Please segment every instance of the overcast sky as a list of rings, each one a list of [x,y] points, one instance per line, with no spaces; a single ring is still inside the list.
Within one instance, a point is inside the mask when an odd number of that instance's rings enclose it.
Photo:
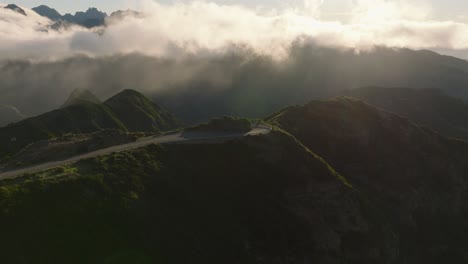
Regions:
[[[225,4],[251,6],[265,8],[274,8],[278,9],[291,8],[300,8],[304,6],[304,2],[315,3],[322,2],[321,11],[325,13],[330,13],[329,16],[333,18],[343,16],[345,17],[347,12],[351,11],[354,2],[362,2],[362,0],[211,0],[209,1]],[[29,7],[33,7],[42,4],[48,5],[55,8],[63,13],[74,12],[87,9],[89,7],[96,7],[107,12],[111,12],[118,9],[138,8],[137,0],[44,0],[12,0],[9,2]],[[421,9],[431,9],[428,18],[439,20],[464,20],[468,9],[468,1],[464,0],[416,0],[417,4],[421,4]],[[157,0],[161,3],[182,2],[188,2],[191,0]],[[386,0],[388,2],[401,1],[399,0]],[[363,0],[372,4],[373,0]],[[413,0],[410,2],[416,2]]]

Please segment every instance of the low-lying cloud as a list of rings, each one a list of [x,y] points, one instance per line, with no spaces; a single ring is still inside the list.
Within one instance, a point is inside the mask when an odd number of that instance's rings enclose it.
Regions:
[[[258,9],[232,5],[226,5],[203,1],[193,1],[188,3],[160,4],[149,0],[139,2],[144,16],[138,17],[129,16],[121,20],[110,21],[105,29],[87,29],[75,27],[54,31],[49,28],[53,22],[36,14],[31,10],[26,9],[28,17],[0,7],[0,59],[57,59],[82,54],[94,56],[135,53],[161,57],[176,57],[182,54],[202,54],[221,53],[234,46],[247,46],[257,53],[283,58],[292,43],[302,38],[319,45],[354,49],[358,51],[369,50],[376,46],[401,47],[416,49],[461,50],[468,48],[468,24],[455,21],[439,21],[431,19],[431,8],[422,1],[413,1],[409,4],[399,0],[365,0],[349,1],[349,12],[344,14],[327,13],[322,10],[323,0],[307,0],[301,5],[278,10]]]
[[[53,30],[49,27],[54,23],[26,8],[27,17],[0,7],[0,104],[14,105],[29,117],[60,107],[73,89],[89,89],[103,100],[123,89],[136,89],[151,97],[185,120],[195,122],[226,114],[253,117],[263,117],[288,105],[299,104],[312,99],[320,99],[341,94],[342,90],[365,86],[428,88],[440,88],[452,95],[468,99],[468,62],[446,57],[427,51],[415,51],[394,48],[431,49],[463,57],[468,47],[468,25],[460,21],[439,21],[432,19],[430,6],[410,4],[397,0],[349,0],[347,13],[328,13],[323,0],[309,0],[298,6],[291,6],[278,10],[259,9],[197,1],[164,5],[148,1],[140,1],[140,7],[145,14],[107,20],[106,27],[90,29],[74,26]]]

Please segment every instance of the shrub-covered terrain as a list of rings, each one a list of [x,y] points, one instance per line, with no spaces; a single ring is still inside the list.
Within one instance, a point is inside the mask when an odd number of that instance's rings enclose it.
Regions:
[[[291,136],[281,132],[273,132],[268,135],[243,138],[222,144],[176,144],[161,146],[154,145],[131,151],[82,161],[76,164],[17,179],[0,182],[0,224],[2,261],[6,263],[302,263],[379,263],[392,258],[394,241],[390,233],[355,190],[323,160],[305,148]]]

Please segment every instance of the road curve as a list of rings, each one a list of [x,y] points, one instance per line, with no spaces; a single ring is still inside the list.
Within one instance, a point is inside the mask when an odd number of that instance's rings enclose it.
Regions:
[[[201,142],[211,140],[227,140],[240,137],[267,134],[271,131],[271,127],[263,126],[259,126],[253,128],[249,133],[228,133],[224,132],[196,133],[179,133],[148,138],[134,142],[115,146],[80,155],[64,160],[54,161],[16,170],[4,172],[0,173],[0,180],[12,179],[28,173],[35,173],[49,169],[62,166],[76,162],[80,160],[101,156],[108,154],[134,149],[153,144],[162,144],[182,142],[190,143],[191,142]]]

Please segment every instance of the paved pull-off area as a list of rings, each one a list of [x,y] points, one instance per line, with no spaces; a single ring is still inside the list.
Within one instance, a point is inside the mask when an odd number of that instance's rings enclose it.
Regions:
[[[158,144],[182,142],[200,142],[212,140],[227,140],[240,137],[267,134],[271,131],[271,127],[264,126],[254,127],[249,133],[230,133],[222,132],[200,133],[180,133],[162,136],[153,137],[130,143],[99,150],[70,158],[65,160],[55,161],[45,163],[26,168],[10,171],[0,173],[0,180],[10,179],[18,177],[27,173],[35,173],[49,169],[73,163],[83,159],[91,158],[108,154],[134,149],[153,144]]]

